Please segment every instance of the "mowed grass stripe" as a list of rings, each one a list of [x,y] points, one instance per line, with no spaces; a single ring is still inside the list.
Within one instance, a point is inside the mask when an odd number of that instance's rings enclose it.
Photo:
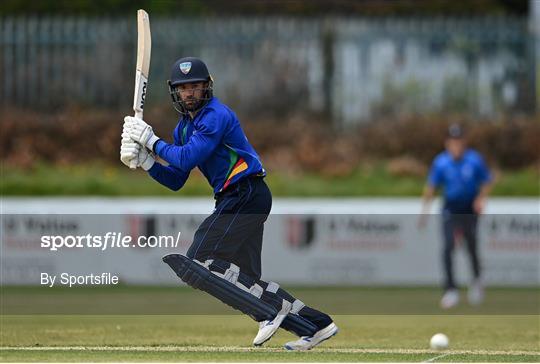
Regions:
[[[168,352],[284,352],[283,348],[274,347],[262,348],[246,347],[224,346],[156,346],[95,346],[90,347],[80,346],[56,346],[40,347],[36,346],[26,347],[10,346],[8,347],[0,347],[0,351],[129,351]],[[450,350],[440,351],[425,349],[386,349],[368,348],[364,349],[356,348],[319,348],[312,351],[331,353],[370,354],[418,354],[461,355],[514,355],[518,356],[525,355],[540,355],[540,351],[519,351],[511,350],[507,351],[497,350]]]

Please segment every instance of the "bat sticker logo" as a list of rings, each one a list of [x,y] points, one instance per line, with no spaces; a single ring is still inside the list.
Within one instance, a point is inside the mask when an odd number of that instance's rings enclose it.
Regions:
[[[143,84],[141,96],[140,103],[140,109],[142,110],[144,107],[145,98],[147,86],[147,82],[144,82]]]
[[[184,63],[180,63],[179,67],[182,73],[184,74],[188,74],[191,68],[192,64],[191,62],[182,62]]]

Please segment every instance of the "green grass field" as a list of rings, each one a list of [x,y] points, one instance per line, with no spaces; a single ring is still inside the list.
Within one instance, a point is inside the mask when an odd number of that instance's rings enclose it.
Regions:
[[[94,164],[61,167],[39,164],[33,170],[24,170],[8,166],[2,166],[2,177],[0,181],[0,194],[6,196],[66,196],[89,195],[116,196],[211,196],[212,192],[207,182],[201,174],[194,171],[180,192],[173,192],[153,181],[142,171],[131,171],[125,168]],[[326,177],[310,174],[303,174],[292,176],[281,174],[276,171],[270,171],[266,179],[274,196],[296,196],[300,197],[307,196],[313,197],[324,196],[332,197],[353,196],[375,197],[380,196],[420,196],[425,182],[425,176],[396,176],[390,173],[386,165],[382,162],[371,166],[360,167],[350,175],[341,177]],[[540,191],[538,170],[532,168],[516,171],[506,171],[499,174],[492,194],[498,196],[538,196]]]
[[[124,287],[104,289],[68,288],[48,293],[59,298],[40,311],[35,310],[51,301],[45,293],[48,288],[2,287],[2,313],[0,325],[0,362],[106,362],[130,361],[153,362],[191,361],[218,362],[403,362],[540,362],[538,289],[490,289],[484,306],[470,309],[465,303],[449,313],[437,309],[438,288],[347,288],[343,287],[291,288],[292,292],[307,302],[329,311],[340,328],[338,335],[309,352],[287,352],[281,347],[294,336],[281,330],[262,348],[251,348],[251,342],[257,330],[256,323],[244,316],[235,314],[223,305],[202,293],[183,287]],[[450,337],[450,349],[443,351],[429,350],[429,337],[438,332],[443,332]],[[185,308],[189,314],[170,314],[172,304]],[[103,298],[110,298],[109,308],[104,308]],[[17,305],[23,301],[27,301],[26,305]],[[160,311],[168,314],[151,314]],[[415,301],[419,307],[412,309]],[[103,311],[110,314],[94,314]]]
[[[336,361],[347,362],[370,361],[424,361],[439,357],[432,361],[453,361],[538,362],[540,358],[538,343],[538,316],[488,316],[366,315],[338,315],[334,317],[341,331],[337,336],[311,351],[303,353],[288,352],[281,348],[284,343],[294,338],[290,333],[280,332],[263,348],[251,348],[250,344],[257,330],[255,323],[248,318],[237,315],[218,316],[197,315],[95,316],[6,316],[2,317],[2,346],[0,361],[94,361],[257,361],[266,362],[289,361]],[[437,352],[429,349],[428,340],[435,332],[445,332],[451,339],[451,350]]]

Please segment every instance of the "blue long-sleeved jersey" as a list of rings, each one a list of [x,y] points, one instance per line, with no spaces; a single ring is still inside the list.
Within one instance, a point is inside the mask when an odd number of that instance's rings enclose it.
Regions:
[[[436,187],[444,187],[444,209],[452,213],[472,213],[473,209],[472,205],[479,192],[482,185],[491,182],[491,175],[489,170],[480,154],[472,149],[466,149],[459,160],[454,160],[448,151],[441,152],[434,160],[429,174],[428,181],[429,185]]]
[[[214,193],[218,193],[245,176],[257,174],[264,175],[265,171],[256,152],[247,139],[234,112],[214,96],[197,114],[193,120],[187,115],[181,118],[173,133],[174,144],[169,144],[160,139],[154,146],[154,150],[158,156],[168,162],[168,167],[156,162],[148,172],[155,180],[173,190],[179,190],[184,184],[193,168],[197,166],[213,188]]]

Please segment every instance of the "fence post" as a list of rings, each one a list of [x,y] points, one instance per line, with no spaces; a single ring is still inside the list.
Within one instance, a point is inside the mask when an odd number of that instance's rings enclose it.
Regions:
[[[5,106],[12,102],[14,97],[13,92],[13,83],[15,70],[14,65],[14,54],[13,52],[15,39],[14,38],[14,21],[12,17],[4,17],[0,20],[2,24],[2,55],[3,73],[1,78],[3,79],[2,92],[2,98]]]

